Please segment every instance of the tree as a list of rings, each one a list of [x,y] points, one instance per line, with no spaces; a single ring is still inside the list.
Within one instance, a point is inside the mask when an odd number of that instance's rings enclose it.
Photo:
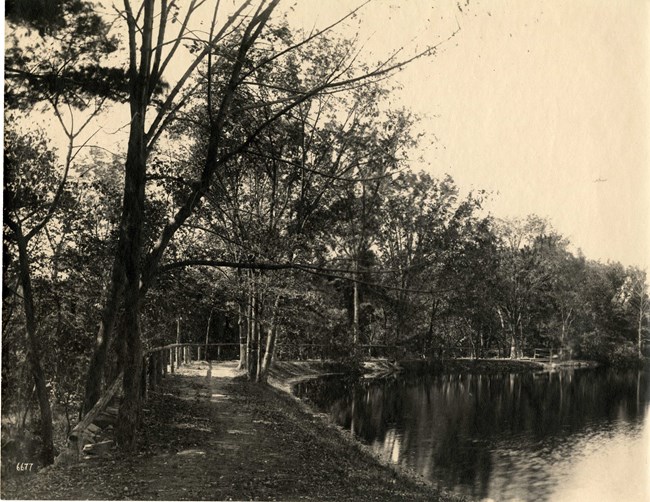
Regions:
[[[585,259],[581,256],[576,257],[566,249],[567,242],[563,241],[548,247],[546,265],[551,273],[550,284],[544,300],[549,307],[551,312],[547,316],[546,329],[560,333],[552,337],[553,342],[564,350],[568,349],[570,353],[574,345],[580,319],[584,317],[587,306],[584,291],[587,279],[587,268]]]
[[[18,274],[22,295],[28,346],[28,358],[40,411],[41,431],[41,438],[43,442],[42,461],[47,465],[53,463],[54,455],[51,408],[45,373],[42,364],[42,346],[39,339],[38,325],[33,285],[33,262],[30,251],[30,244],[39,237],[57,209],[63,192],[69,166],[65,168],[55,193],[51,195],[50,186],[56,184],[55,158],[45,141],[33,135],[21,136],[10,130],[5,136],[4,164],[5,168],[4,199],[4,222],[10,232],[5,232],[5,246],[12,245],[17,248],[18,262]]]
[[[530,323],[537,301],[549,285],[552,275],[545,265],[545,249],[554,245],[557,239],[553,232],[548,230],[547,222],[535,216],[529,216],[525,219],[505,220],[500,221],[495,229],[500,241],[500,259],[499,274],[502,282],[498,301],[497,310],[504,333],[511,341],[510,358],[522,358],[525,339],[524,331]]]
[[[637,349],[638,358],[643,358],[644,343],[647,338],[647,319],[650,313],[650,303],[647,291],[647,287],[646,272],[635,267],[630,267],[627,271],[625,281],[620,289],[616,299],[622,306],[630,311],[634,320],[631,324],[635,325]]]
[[[424,173],[403,172],[399,174],[387,190],[386,201],[380,215],[381,225],[381,237],[378,244],[383,269],[382,283],[389,288],[386,292],[395,333],[395,340],[402,341],[408,332],[412,339],[419,331],[420,351],[427,354],[433,342],[436,317],[442,313],[443,302],[448,306],[454,289],[459,289],[460,276],[457,272],[457,264],[468,252],[475,238],[477,221],[474,213],[480,206],[480,201],[472,195],[459,201],[457,188],[450,176],[438,180]]]

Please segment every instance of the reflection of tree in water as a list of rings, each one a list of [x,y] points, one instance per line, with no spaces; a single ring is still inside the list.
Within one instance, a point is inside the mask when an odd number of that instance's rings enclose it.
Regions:
[[[495,455],[498,455],[500,483],[506,486],[524,462],[534,475],[543,476],[546,463],[561,460],[574,437],[593,427],[603,428],[612,427],[618,422],[640,422],[649,398],[647,374],[633,371],[597,370],[569,372],[477,375],[467,374],[429,376],[418,379],[394,379],[377,382],[355,382],[349,379],[328,378],[307,382],[297,389],[298,395],[307,396],[320,410],[328,412],[339,424],[351,430],[387,460],[406,464],[437,484],[447,487],[465,487],[465,492],[474,497],[487,497],[495,468]]]

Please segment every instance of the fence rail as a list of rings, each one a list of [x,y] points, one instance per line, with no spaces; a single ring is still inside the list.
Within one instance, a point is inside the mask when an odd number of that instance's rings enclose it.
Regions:
[[[194,360],[201,360],[211,355],[216,355],[216,359],[221,359],[224,355],[232,358],[236,348],[236,356],[239,357],[239,343],[176,343],[150,349],[144,351],[142,359],[142,369],[140,386],[142,399],[146,399],[149,392],[158,387],[163,377],[170,373],[174,373],[177,368]],[[111,401],[121,393],[124,373],[122,372],[107,388],[98,402],[82,418],[75,426],[68,436],[69,444],[69,449],[79,455],[83,447],[84,439],[90,426],[97,417],[105,412]],[[210,354],[210,350],[216,351],[216,354]]]
[[[234,359],[239,357],[239,343],[177,343],[146,350],[143,356],[143,366],[141,388],[143,400],[145,399],[149,391],[157,388],[161,380],[168,373],[174,373],[177,368],[194,360],[209,360]]]

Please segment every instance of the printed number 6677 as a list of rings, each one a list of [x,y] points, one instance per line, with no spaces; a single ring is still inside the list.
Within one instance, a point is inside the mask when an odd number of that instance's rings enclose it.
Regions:
[[[22,471],[20,472],[27,471],[31,471],[33,466],[33,463],[17,463],[16,468],[17,471]]]

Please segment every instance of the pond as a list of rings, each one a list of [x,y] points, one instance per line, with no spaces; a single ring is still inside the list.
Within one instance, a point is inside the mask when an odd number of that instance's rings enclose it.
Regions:
[[[478,500],[627,501],[648,500],[650,489],[648,453],[650,449],[650,411],[647,373],[640,371],[618,371],[610,369],[494,374],[452,374],[418,377],[398,377],[379,381],[355,380],[343,377],[326,377],[297,384],[293,391],[353,433],[387,461],[408,467],[437,486]]]

